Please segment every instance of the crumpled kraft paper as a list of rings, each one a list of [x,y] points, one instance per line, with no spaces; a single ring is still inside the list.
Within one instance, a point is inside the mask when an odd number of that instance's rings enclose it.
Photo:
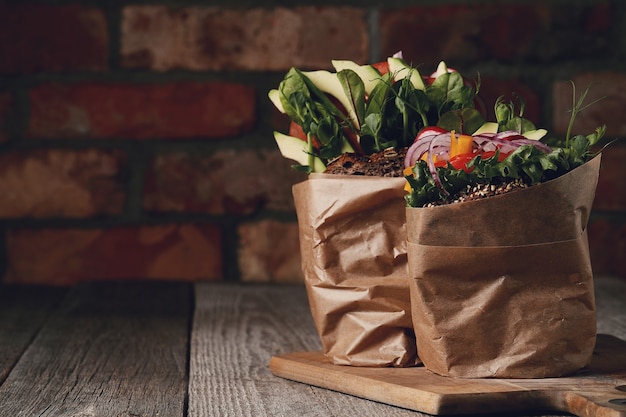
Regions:
[[[292,186],[299,226],[302,268],[313,319],[322,343],[324,353],[334,364],[377,367],[392,366],[399,368],[418,364],[410,310],[410,297],[406,247],[404,178],[365,177],[324,174],[311,174],[307,180]]]
[[[491,377],[504,378],[531,378],[558,377],[573,373],[589,364],[594,347],[596,335],[596,314],[592,272],[587,239],[586,227],[594,197],[600,163],[600,156],[554,180],[522,190],[486,199],[430,208],[407,208],[407,233],[413,321],[420,358],[428,369],[440,375],[467,378]]]

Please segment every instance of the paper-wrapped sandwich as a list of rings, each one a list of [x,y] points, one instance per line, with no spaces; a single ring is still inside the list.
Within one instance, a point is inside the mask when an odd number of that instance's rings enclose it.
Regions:
[[[586,230],[597,183],[601,157],[590,150],[604,134],[603,127],[590,134],[553,139],[514,112],[513,105],[499,102],[496,106],[497,121],[472,135],[462,135],[436,128],[423,129],[409,149],[405,160],[407,179],[407,230],[413,319],[420,358],[428,369],[443,375],[461,377],[539,378],[571,374],[589,365],[595,344],[596,323],[593,281]],[[583,107],[584,93],[571,115]]]
[[[477,87],[441,63],[435,72],[424,77],[397,54],[385,61],[372,65],[359,65],[350,61],[331,61],[337,72],[290,70],[277,89],[270,91],[269,97],[279,110],[287,114],[291,121],[288,135],[276,131],[275,139],[283,155],[296,162],[294,168],[310,173],[308,179],[293,188],[299,224],[302,265],[313,317],[326,355],[336,364],[364,366],[411,366],[419,363],[411,318],[406,242],[403,168],[406,151],[420,130],[426,126],[443,123],[452,129],[464,122],[468,128],[475,129],[485,122],[475,106]]]

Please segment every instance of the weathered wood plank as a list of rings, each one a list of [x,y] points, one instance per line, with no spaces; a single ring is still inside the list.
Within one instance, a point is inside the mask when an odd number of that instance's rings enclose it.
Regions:
[[[311,318],[304,286],[247,286],[208,284],[196,284],[196,307],[192,332],[190,363],[189,417],[220,416],[375,416],[385,415],[404,416],[429,416],[423,414],[275,377],[270,373],[268,365],[272,356],[297,351],[312,351],[321,349]],[[599,330],[626,339],[626,283],[609,279],[598,279],[597,287]],[[561,412],[548,415],[563,415]]]
[[[190,363],[189,417],[224,416],[267,416],[271,417],[286,416],[310,417],[341,416],[378,417],[384,415],[392,415],[400,417],[422,415],[414,412],[303,384],[297,383],[273,376],[269,369],[269,362],[272,356],[293,351],[322,349],[313,325],[304,286],[275,286],[253,285],[242,286],[204,283],[196,285],[196,307],[192,332]]]
[[[118,283],[90,283],[73,288],[57,313],[49,319],[0,388],[0,417],[34,416],[164,416],[183,417],[185,409],[188,337],[191,295],[191,286],[183,284],[122,282]]]
[[[53,287],[6,285],[2,285],[0,289],[0,385],[5,380],[8,374],[41,327],[45,320],[52,312],[66,292],[65,288]]]
[[[618,337],[623,340],[626,340],[626,281],[607,277],[597,277],[595,280],[595,289],[597,313],[598,333],[610,334]]]

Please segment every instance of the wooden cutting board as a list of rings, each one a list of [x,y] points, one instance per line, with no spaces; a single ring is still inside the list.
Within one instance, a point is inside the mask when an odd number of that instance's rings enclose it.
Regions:
[[[437,376],[423,367],[403,368],[370,368],[334,365],[320,352],[295,352],[272,357],[270,363],[270,370],[276,376],[412,410],[438,415],[543,411],[567,412],[582,417],[626,417],[626,342],[615,337],[599,334],[591,365],[582,372],[571,377],[536,379],[460,379]]]

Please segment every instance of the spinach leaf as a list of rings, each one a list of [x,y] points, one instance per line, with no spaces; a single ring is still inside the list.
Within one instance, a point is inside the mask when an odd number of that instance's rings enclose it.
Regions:
[[[437,126],[449,131],[453,131],[461,133],[473,133],[485,123],[485,120],[478,110],[472,107],[465,107],[463,108],[449,111],[443,114],[439,119]]]
[[[316,155],[325,159],[331,159],[340,154],[344,144],[345,136],[342,130],[348,124],[346,117],[318,87],[313,83],[300,71],[293,67],[287,74],[279,86],[280,99],[286,114],[296,123],[300,125],[309,139],[309,152],[313,155],[314,151],[310,145],[313,136],[321,143]]]
[[[430,102],[434,104],[437,110],[437,116],[439,117],[448,111],[468,107],[474,107],[473,100],[476,92],[471,87],[466,85],[464,80],[460,73],[456,72],[448,72],[438,76],[429,87],[425,90]]]

